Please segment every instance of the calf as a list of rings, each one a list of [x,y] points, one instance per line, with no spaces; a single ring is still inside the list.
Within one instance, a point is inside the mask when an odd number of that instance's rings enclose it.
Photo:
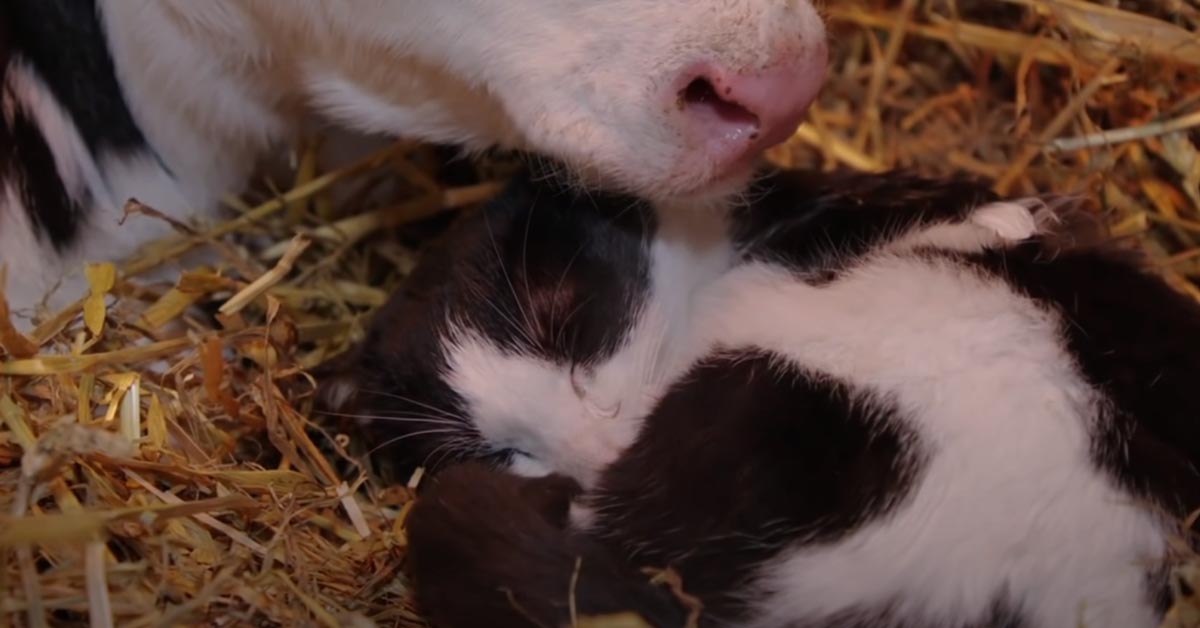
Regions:
[[[167,228],[150,219],[118,224],[124,202],[133,196],[179,219],[213,212],[221,195],[239,190],[270,149],[292,141],[300,127],[314,119],[364,134],[401,136],[478,150],[490,147],[528,148],[557,159],[580,185],[608,187],[653,198],[722,196],[740,188],[761,151],[793,132],[822,83],[827,55],[823,22],[806,0],[228,0],[7,0],[0,9],[0,262],[9,265],[9,297],[18,308],[31,305],[65,274],[75,276],[82,260],[122,258]]]

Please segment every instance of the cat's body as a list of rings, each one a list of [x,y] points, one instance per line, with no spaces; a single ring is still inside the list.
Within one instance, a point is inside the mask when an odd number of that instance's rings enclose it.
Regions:
[[[434,616],[461,627],[472,609],[489,609],[497,625],[534,625],[512,605],[539,598],[538,621],[565,624],[572,576],[587,584],[575,611],[610,612],[624,602],[669,626],[683,613],[664,589],[647,589],[633,567],[673,567],[705,605],[704,624],[756,627],[1154,627],[1163,608],[1168,540],[1188,508],[1200,506],[1200,404],[1188,392],[1200,371],[1200,308],[1112,249],[1059,246],[1040,234],[1054,215],[1029,203],[1000,202],[972,183],[924,181],[899,175],[837,177],[775,172],[749,191],[747,206],[680,227],[668,220],[676,211],[614,197],[573,197],[546,183],[523,183],[447,239],[448,256],[430,258],[410,287],[379,314],[370,338],[326,390],[350,414],[373,417],[393,456],[437,469],[455,460],[484,459],[500,471],[451,478],[418,501],[411,528],[418,593]],[[488,484],[509,484],[504,468],[522,475],[559,474],[577,481],[582,494],[562,493],[554,511],[571,511],[542,536],[504,524],[543,512],[514,498],[471,516]],[[519,556],[529,555],[543,577],[522,579]]]

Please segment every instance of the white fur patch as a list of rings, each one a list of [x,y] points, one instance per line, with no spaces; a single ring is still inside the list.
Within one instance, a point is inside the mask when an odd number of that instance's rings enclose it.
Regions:
[[[44,257],[46,253],[32,235],[33,229],[18,194],[11,182],[4,184],[0,191],[0,248],[4,253],[1,263],[7,264],[7,284],[4,288],[7,299],[14,309],[37,301],[43,291],[37,289],[44,284],[36,270],[30,268],[29,262]],[[19,329],[26,331],[33,326],[26,318],[18,316],[15,321]],[[30,281],[29,273],[35,273],[36,281]]]
[[[1029,208],[1016,202],[997,202],[982,206],[974,210],[970,217],[970,221],[975,224],[989,229],[994,232],[996,236],[1006,242],[1017,242],[1032,237],[1038,230],[1038,224]]]
[[[972,210],[966,221],[954,223],[948,222],[937,224],[907,233],[886,246],[886,250],[901,252],[926,247],[955,252],[971,253],[1012,244],[1033,237],[1042,230],[1032,210],[1026,203],[1007,201],[986,204]]]
[[[1061,343],[1058,318],[1014,294],[1007,286],[947,262],[882,255],[824,287],[807,286],[782,269],[760,264],[735,269],[706,294],[699,326],[714,345],[767,347],[803,367],[835,376],[864,391],[890,396],[931,452],[913,494],[892,514],[831,545],[795,548],[761,572],[758,627],[768,628],[892,602],[901,616],[929,626],[970,624],[985,618],[997,596],[1007,592],[1036,626],[1151,627],[1155,617],[1145,598],[1145,563],[1160,558],[1165,548],[1159,523],[1132,503],[1091,462],[1089,428],[1100,416],[1097,396],[1082,379]]]
[[[414,68],[412,75],[405,77],[410,88],[404,100],[388,99],[335,73],[313,69],[308,80],[307,90],[316,109],[335,121],[365,133],[397,133],[400,129],[407,135],[417,136],[426,141],[463,146],[468,149],[481,150],[497,143],[510,146],[518,144],[516,136],[506,130],[511,126],[507,118],[489,115],[486,109],[480,111],[478,107],[480,94],[473,94],[469,89],[451,84],[437,85],[437,81],[452,83],[447,77],[432,77],[423,81]],[[461,90],[461,96],[455,99],[455,106],[472,103],[475,115],[453,110],[429,94]],[[435,82],[429,87],[426,82]]]
[[[257,1],[206,3],[180,2],[176,0],[99,0],[100,14],[120,84],[134,118],[154,150],[173,172],[193,212],[206,217],[218,210],[217,201],[225,194],[238,192],[252,173],[254,166],[276,142],[291,140],[296,128],[296,104],[283,88],[292,83],[270,49],[270,41],[250,9]],[[299,18],[303,0],[288,4],[295,7]]]

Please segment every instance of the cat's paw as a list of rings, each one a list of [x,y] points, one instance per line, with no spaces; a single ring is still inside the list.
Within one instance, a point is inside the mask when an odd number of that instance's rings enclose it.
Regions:
[[[1014,245],[1041,234],[1049,222],[1053,220],[1053,215],[1040,200],[1031,198],[993,202],[981,205],[967,213],[966,218],[960,221],[935,223],[913,231],[893,241],[888,248],[896,253],[922,248],[965,253],[976,253],[986,250]]]

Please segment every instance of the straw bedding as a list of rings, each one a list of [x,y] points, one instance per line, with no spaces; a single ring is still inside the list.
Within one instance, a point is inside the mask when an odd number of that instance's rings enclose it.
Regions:
[[[437,148],[400,144],[333,170],[317,172],[313,145],[298,153],[291,180],[267,182],[229,203],[232,219],[222,224],[176,225],[177,235],[122,265],[96,264],[87,268],[92,291],[63,312],[44,312],[34,332],[18,334],[0,302],[0,626],[423,626],[404,594],[405,515],[416,478],[394,478],[366,464],[367,444],[348,428],[310,418],[314,385],[308,370],[361,337],[365,321],[419,259],[421,245],[453,219],[495,193],[512,164],[496,157],[447,165]],[[829,3],[836,56],[828,87],[797,135],[768,156],[786,166],[878,170],[900,165],[932,176],[964,171],[989,179],[1001,193],[1054,192],[1088,194],[1114,233],[1147,250],[1172,284],[1200,299],[1200,3],[1195,0],[898,0]],[[1200,605],[1181,593],[1167,624],[1200,627]],[[200,246],[216,247],[223,263],[211,269],[180,263],[182,253]],[[162,267],[170,270],[171,282],[133,283],[128,279]],[[131,201],[128,220],[162,220],[153,209]],[[335,205],[327,191],[336,184],[353,193]],[[384,189],[387,202],[366,201],[368,191]]]

